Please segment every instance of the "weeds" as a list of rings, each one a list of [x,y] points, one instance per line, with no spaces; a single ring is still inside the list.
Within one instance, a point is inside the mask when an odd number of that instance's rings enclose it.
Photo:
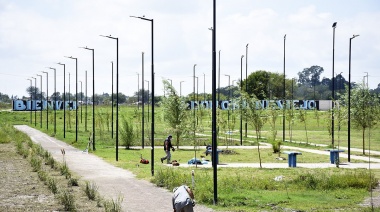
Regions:
[[[76,209],[75,204],[75,200],[74,195],[73,195],[67,190],[65,190],[60,193],[59,198],[61,204],[64,205],[64,210],[67,211],[75,211]]]
[[[67,178],[65,179],[69,179],[71,177],[71,173],[66,163],[66,161],[64,164],[60,166],[60,171],[61,175],[63,175]]]
[[[30,158],[30,162],[32,167],[33,172],[37,172],[41,169],[42,163],[42,161],[38,156],[32,155],[31,160]]]
[[[46,182],[47,178],[48,178],[48,174],[44,171],[40,170],[39,172],[38,170],[38,176],[41,181]]]
[[[71,186],[79,186],[78,179],[74,178],[70,178],[68,182],[68,185]]]
[[[123,198],[120,194],[116,200],[113,199],[109,200],[105,200],[103,205],[105,209],[106,212],[118,212],[122,211],[121,203],[123,202]]]
[[[51,193],[56,194],[58,191],[57,183],[55,179],[53,178],[55,177],[49,177],[47,183],[48,181],[48,188],[53,192]]]
[[[86,181],[85,189],[84,190],[86,194],[90,201],[91,200],[95,200],[95,199],[97,195],[98,186],[96,185],[97,184],[92,182]]]

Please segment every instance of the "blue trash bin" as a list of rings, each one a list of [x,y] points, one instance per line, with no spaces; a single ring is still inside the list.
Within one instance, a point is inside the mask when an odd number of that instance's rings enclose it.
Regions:
[[[285,154],[288,154],[288,166],[291,167],[296,167],[297,155],[302,155],[302,153],[300,152],[284,151]]]
[[[219,153],[223,151],[218,149],[217,148],[216,159],[215,157],[216,161],[215,159],[217,165],[218,163],[219,165]],[[213,156],[212,150],[213,149],[209,148],[206,150],[207,153],[212,155]]]
[[[330,152],[330,162],[331,164],[335,164],[337,161],[339,164],[339,152],[344,152],[344,150],[332,149],[330,149],[326,150]]]

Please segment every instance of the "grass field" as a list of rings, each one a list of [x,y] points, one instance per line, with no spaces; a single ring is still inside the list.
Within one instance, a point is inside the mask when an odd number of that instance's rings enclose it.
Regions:
[[[290,169],[218,168],[218,205],[213,206],[212,169],[197,168],[196,173],[196,179],[195,192],[197,201],[219,210],[240,211],[276,210],[281,211],[287,209],[307,211],[311,209],[315,211],[344,210],[358,211],[367,210],[357,205],[370,195],[368,189],[380,176],[380,172],[376,170],[348,170],[336,168],[311,170],[302,168]],[[115,123],[113,139],[111,135],[111,108],[101,107],[96,107],[96,133],[95,142],[97,150],[93,153],[103,158],[114,165],[130,170],[139,177],[153,182],[169,189],[182,183],[191,184],[191,168],[172,168],[161,165],[159,158],[164,156],[164,151],[157,146],[163,146],[163,141],[168,134],[174,134],[163,119],[162,108],[156,106],[155,121],[155,176],[151,176],[150,165],[143,165],[138,163],[141,155],[146,159],[150,159],[151,150],[150,127],[146,108],[144,138],[145,149],[127,150],[119,146],[119,161],[115,161]],[[78,140],[75,141],[76,134],[75,111],[66,112],[67,128],[65,139],[63,131],[64,111],[57,111],[56,132],[54,136],[54,112],[50,111],[49,116],[49,130],[46,129],[46,111],[42,111],[42,129],[40,125],[40,112],[32,113],[32,125],[30,121],[30,112],[0,112],[1,121],[17,124],[27,124],[68,143],[80,149],[86,149],[92,130],[92,108],[89,106],[87,116],[87,131],[85,125],[85,108],[83,108],[82,117],[78,115]],[[285,139],[293,141],[284,144],[300,146],[297,142],[308,142],[314,145],[301,144],[303,148],[313,148],[326,149],[326,147],[317,147],[313,144],[323,144],[331,147],[332,140],[327,128],[331,119],[331,114],[327,112],[317,112],[311,111],[307,114],[306,125],[295,119],[291,127],[292,140],[287,121],[285,126],[286,130]],[[138,135],[133,145],[141,146],[141,108],[120,106],[119,123],[125,118],[131,121]],[[236,154],[222,155],[218,158],[221,163],[240,162],[258,162],[257,149],[247,150],[234,150]],[[206,112],[204,117],[199,117],[198,123],[203,130],[198,132],[196,145],[211,144],[211,130],[210,113]],[[220,129],[220,133],[218,141],[218,145],[240,145],[240,119],[237,115],[235,126],[224,131],[233,131],[231,137]],[[366,132],[365,149],[369,148],[369,140],[371,150],[380,150],[380,131],[378,127]],[[334,145],[347,147],[347,123],[342,123],[341,127],[336,126]],[[326,155],[307,153],[298,158],[298,163],[329,162]],[[191,150],[184,150],[180,148],[172,154],[172,158],[182,163],[194,157],[195,152]],[[362,131],[351,127],[351,147],[358,148],[363,148]],[[287,163],[287,161],[280,161],[275,159],[278,155],[273,153],[272,149],[263,149],[261,153],[263,163]],[[243,136],[243,145],[251,145],[256,143],[256,133],[248,123],[248,134],[247,138]],[[276,121],[277,139],[282,141],[282,116]],[[266,142],[265,138],[270,136],[271,130],[268,122],[263,128],[261,142]],[[180,140],[180,145],[194,145],[194,140],[190,135]],[[204,155],[204,149],[199,149],[195,154]],[[282,181],[273,180],[280,176]],[[226,119],[228,113],[222,112]],[[360,151],[351,153],[361,155]],[[245,122],[243,118],[243,133]],[[210,155],[205,158],[210,160]]]

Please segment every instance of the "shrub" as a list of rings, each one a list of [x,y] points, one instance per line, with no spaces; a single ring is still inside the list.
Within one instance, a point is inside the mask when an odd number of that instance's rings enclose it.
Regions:
[[[69,179],[71,177],[71,173],[66,163],[66,161],[62,166],[61,164],[60,171],[61,175],[63,175],[67,178],[65,179]]]
[[[74,178],[70,178],[68,182],[68,185],[71,186],[78,186],[79,185],[78,180],[79,179]]]
[[[105,209],[106,212],[118,212],[122,211],[121,203],[123,202],[123,198],[120,194],[116,200],[113,199],[109,200],[105,200],[103,205]]]
[[[57,183],[54,178],[55,177],[49,177],[48,180],[48,188],[53,192],[51,193],[56,194],[58,191]]]
[[[42,165],[42,161],[38,156],[34,156],[34,154],[31,158],[30,162],[32,167],[33,172],[36,172],[40,170]]]
[[[38,176],[41,181],[45,182],[47,180],[48,176],[48,174],[44,171],[40,170],[39,172],[38,170]]]
[[[135,134],[133,129],[133,125],[124,117],[122,121],[122,125],[120,131],[119,129],[121,139],[123,144],[127,150],[128,149],[133,145],[133,143],[134,139],[136,135]]]
[[[84,190],[87,196],[90,200],[95,200],[97,195],[98,185],[97,187],[96,183],[91,182],[87,181],[86,182],[85,190]]]
[[[68,190],[65,190],[60,193],[59,198],[61,204],[64,205],[64,210],[67,211],[74,211],[76,210],[75,203],[74,195],[69,192]]]

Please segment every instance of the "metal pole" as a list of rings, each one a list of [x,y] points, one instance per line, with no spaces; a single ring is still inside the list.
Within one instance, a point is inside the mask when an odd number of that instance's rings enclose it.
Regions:
[[[86,91],[85,96],[85,100],[86,104],[84,105],[86,105],[85,108],[85,130],[87,133],[87,110],[88,100],[87,85],[87,69],[85,72],[85,93]]]
[[[48,91],[48,72],[42,71],[42,73],[46,73],[46,85],[47,89],[46,100],[46,124],[47,128],[46,128],[48,131],[48,107],[49,109],[48,104],[48,98],[49,100]]]
[[[140,101],[139,96],[140,98],[139,91],[139,81],[140,81],[139,77],[139,73],[137,73],[138,77],[138,86],[137,95],[138,99],[137,103],[138,109],[139,111],[139,105]]]
[[[242,106],[240,109],[240,143],[241,147],[243,145],[242,136],[242,115],[243,117],[242,110]],[[242,55],[241,58],[241,75],[240,80],[241,78],[240,87],[240,92],[241,92],[240,94],[241,106],[243,105],[242,102],[242,82],[243,84],[242,77],[242,62],[244,55]]]
[[[283,142],[285,142],[285,122],[286,116],[285,112],[286,102],[286,96],[285,98],[286,92],[285,93],[286,85],[286,74],[285,69],[286,65],[285,67],[286,45],[285,46],[286,42],[286,33],[284,36],[284,56],[283,69],[284,73],[283,80]]]
[[[351,140],[350,133],[351,123],[350,119],[351,109],[351,43],[352,39],[360,35],[352,35],[354,36],[350,38],[349,43],[349,83],[348,88],[349,86],[348,93],[348,162],[350,162],[350,146]]]
[[[80,113],[81,119],[81,124],[82,122],[82,118],[83,120],[82,116],[83,118],[82,113],[83,99],[82,85],[82,81],[78,81],[80,82],[81,94],[81,109]]]
[[[213,101],[212,108],[212,152],[215,154],[212,154],[213,160],[212,158],[213,168],[213,193],[214,195],[213,202],[215,206],[217,203],[217,164],[216,160],[217,156],[216,157],[217,151],[217,144],[216,123],[216,96],[215,92],[216,88],[216,0],[213,0],[213,29],[212,34],[213,32],[212,39],[212,90],[213,92],[212,97]]]
[[[96,140],[95,137],[95,80],[94,63],[94,49],[90,48],[86,47],[79,47],[81,48],[92,51],[92,76],[93,74],[92,81],[93,88],[92,103],[92,136],[92,140],[93,148],[94,152],[96,150],[95,141]]]
[[[32,79],[26,79],[30,81],[30,124],[32,124],[32,89],[31,91],[32,87]]]
[[[64,69],[64,94],[63,96],[64,100],[63,98],[64,104],[63,103],[64,117],[64,137],[65,139],[66,125],[66,93],[65,89],[66,81],[65,83],[66,79],[65,68],[65,64],[59,63],[57,64],[62,65],[63,65]]]
[[[34,77],[30,77],[33,78],[35,80],[34,93],[34,98],[36,99],[36,78]],[[35,116],[35,127],[36,125],[36,100],[34,102],[35,108],[34,106],[34,110],[35,114],[34,112]]]
[[[114,134],[114,102],[113,104],[114,100],[114,93],[113,89],[114,83],[113,85],[114,81],[113,66],[113,61],[111,61],[112,71],[111,70],[112,74],[112,84],[111,82],[112,86],[111,93],[112,93],[111,95],[112,101],[111,99],[112,108],[111,113],[112,121],[111,130],[112,128],[111,132],[111,136],[113,140]]]
[[[145,94],[144,85],[144,52],[142,52],[142,82],[141,80],[142,84],[142,149],[144,149],[144,98]]]
[[[334,86],[335,88],[334,70],[334,66],[335,42],[335,30],[337,22],[334,22],[332,26],[333,30],[333,54],[332,71],[332,115],[331,117],[332,121],[331,125],[332,139],[332,146],[334,149],[334,109],[335,91]]]
[[[248,56],[248,45],[250,44],[247,44],[246,47],[246,71],[245,76],[246,74],[245,79],[246,79],[245,86],[245,90],[248,94],[247,84],[248,86],[247,74],[247,70],[248,62],[247,64]],[[248,126],[247,121],[247,116],[245,116],[245,136],[247,139],[247,130]]]
[[[147,82],[148,82],[148,105],[147,103],[148,107],[148,112],[147,110],[148,114],[148,123],[149,121],[149,81],[147,80],[144,81]]]
[[[36,75],[40,77],[40,86],[41,90],[40,88],[41,92],[40,90],[41,98],[41,102],[40,105],[41,103],[40,108],[40,128],[42,128],[42,110],[43,106],[42,99],[42,75],[38,75],[38,74]]]

